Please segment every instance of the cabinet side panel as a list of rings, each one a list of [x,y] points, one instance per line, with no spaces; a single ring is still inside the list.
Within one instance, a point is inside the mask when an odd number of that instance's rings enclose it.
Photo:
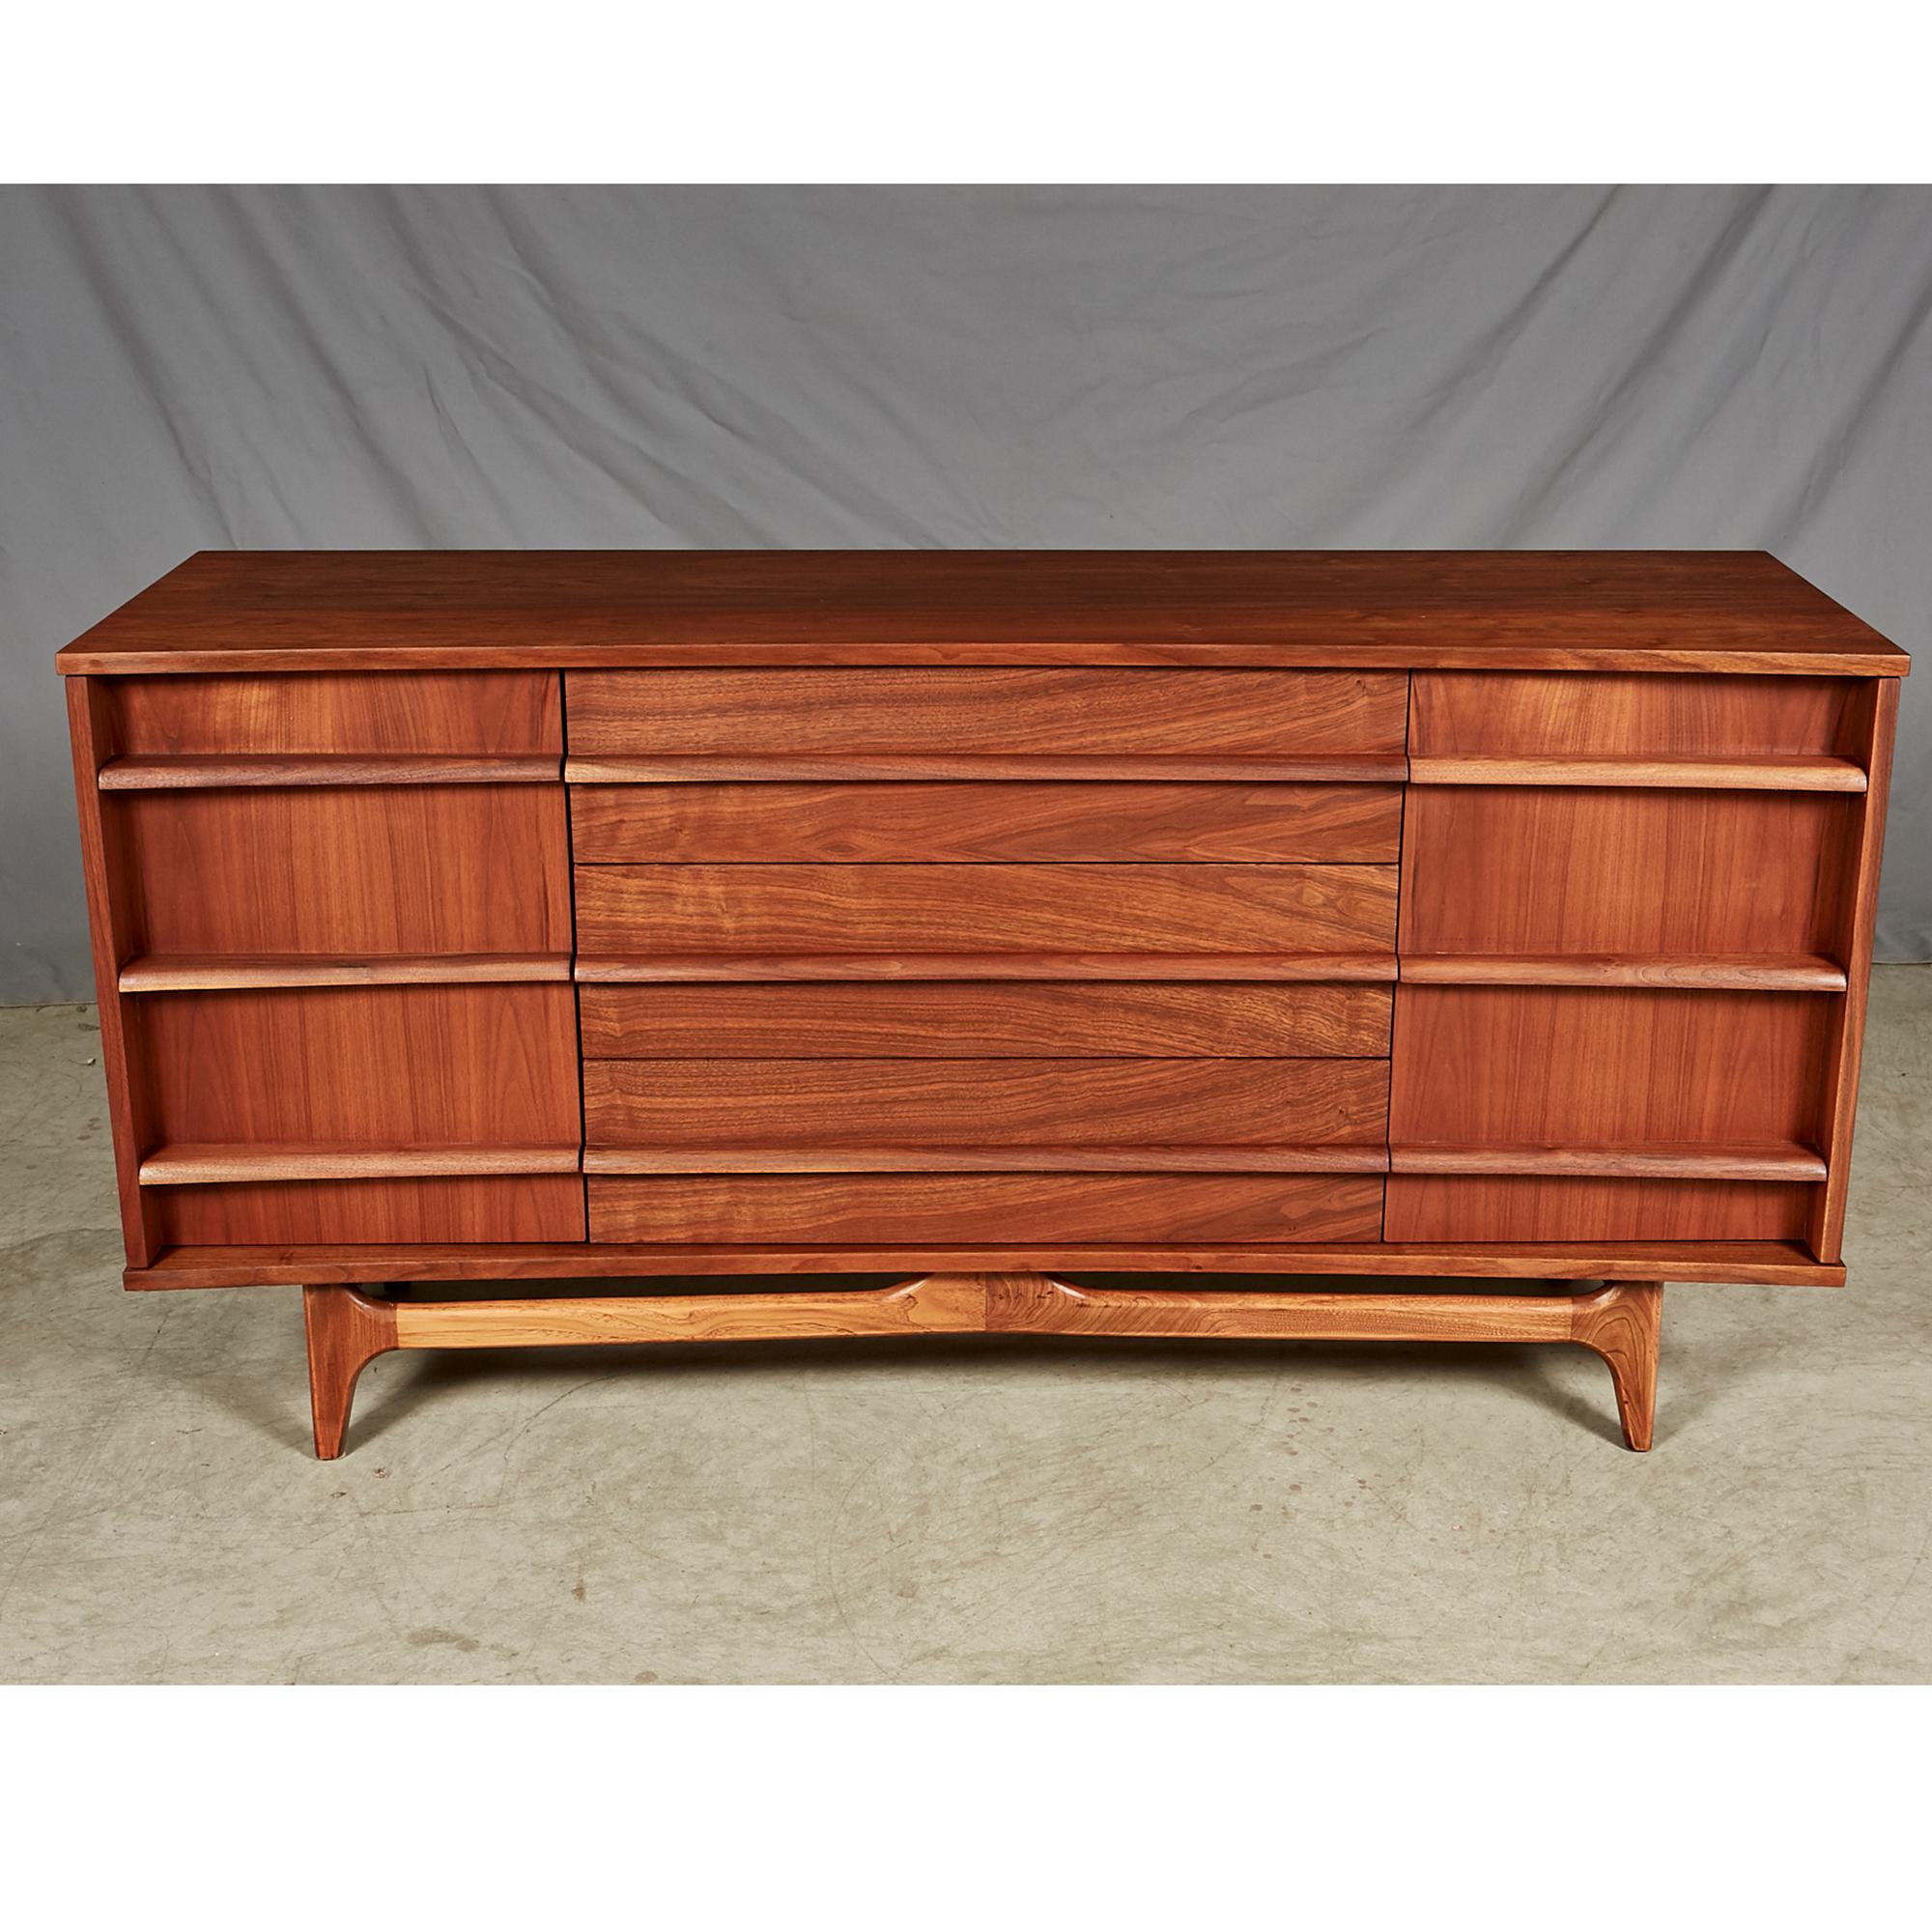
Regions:
[[[142,944],[136,923],[139,902],[121,823],[108,810],[97,784],[99,766],[116,753],[110,698],[101,679],[74,675],[67,679],[67,698],[101,1046],[126,1257],[131,1266],[149,1265],[160,1244],[155,1208],[139,1187],[138,1170],[146,1136],[145,1098],[135,1086],[128,1043],[128,1013],[119,992],[119,968]]]
[[[1850,1162],[1873,949],[1876,910],[1899,696],[1896,678],[1866,680],[1847,716],[1840,754],[1862,759],[1868,774],[1867,790],[1857,800],[1851,834],[1843,843],[1843,882],[1833,895],[1839,922],[1838,944],[1847,974],[1847,992],[1833,1002],[1833,1033],[1819,1090],[1820,1146],[1828,1164],[1827,1180],[1819,1191],[1804,1234],[1820,1263],[1840,1262]]]

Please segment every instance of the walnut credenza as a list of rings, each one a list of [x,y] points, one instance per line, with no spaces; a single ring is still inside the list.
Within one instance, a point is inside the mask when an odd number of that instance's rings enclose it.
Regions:
[[[358,1368],[385,1349],[978,1332],[1578,1342],[1608,1361],[1627,1440],[1649,1446],[1662,1280],[1836,1285],[1900,650],[1762,554],[375,553],[197,554],[64,651],[129,1289],[303,1284],[318,1454],[338,1454]],[[400,1296],[410,1281],[798,1276],[795,1288],[446,1301]],[[1111,1275],[1515,1277],[1510,1293],[1147,1286]],[[810,1286],[812,1274],[885,1276],[886,1287]]]

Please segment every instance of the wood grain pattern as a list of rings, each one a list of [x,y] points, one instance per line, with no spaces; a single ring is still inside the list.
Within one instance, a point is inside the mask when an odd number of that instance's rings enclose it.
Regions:
[[[1767,554],[1744,552],[656,552],[199,553],[60,653],[62,671],[419,669],[436,666],[560,667],[700,664],[1137,663],[1362,666],[1399,670],[1435,666],[1900,674],[1906,655]]]
[[[898,984],[841,983],[625,986],[585,984],[580,994],[580,1035],[586,1059],[984,1058],[1102,1056],[1243,1058],[1383,1057],[1388,1051],[1391,992],[1384,986],[1072,982],[941,982]]]
[[[554,782],[560,778],[560,760],[550,755],[408,754],[382,754],[122,756],[111,760],[99,772],[99,788],[106,791],[528,783]]]
[[[1649,1451],[1653,1443],[1662,1290],[1662,1281],[1613,1284],[1595,1295],[1573,1302],[1571,1338],[1598,1354],[1609,1367],[1627,1447],[1637,1452]]]
[[[936,1060],[822,1059],[585,1061],[583,1065],[585,1142],[595,1148],[858,1148],[1293,1147],[1344,1144],[1379,1150],[1386,1134],[1387,1064],[1370,1060]]]
[[[1456,1243],[1799,1240],[1804,1236],[1813,1189],[1810,1185],[1729,1180],[1434,1176],[1392,1176],[1388,1179],[1384,1234],[1389,1240]]]
[[[222,1247],[269,1243],[299,1252],[341,1243],[350,1233],[365,1254],[381,1244],[571,1243],[583,1241],[585,1227],[584,1185],[579,1177],[543,1175],[246,1182],[148,1189],[163,1242]]]
[[[142,953],[171,955],[314,955],[322,957],[570,952],[573,940],[563,787],[486,786],[378,790],[138,793],[117,800],[141,893],[130,917]]]
[[[1817,1085],[1831,1004],[1805,995],[1662,990],[1496,988],[1404,985],[1397,992],[1390,1104],[1390,1139],[1397,1149],[1418,1144],[1622,1148],[1631,1146],[1813,1144]]]
[[[305,1267],[317,1283],[366,1283],[372,1280],[475,1281],[895,1273],[922,1267],[969,1271],[1036,1266],[1068,1271],[1266,1276],[1463,1277],[1510,1280],[1640,1279],[1842,1288],[1845,1268],[1816,1264],[1804,1240],[1691,1240],[1667,1242],[1442,1243],[1378,1240],[1283,1245],[1199,1241],[1168,1246],[1125,1241],[1011,1245],[933,1243],[893,1247],[860,1240],[838,1248],[781,1244],[489,1243],[247,1244],[170,1247],[151,1266],[128,1269],[125,1284],[131,1291],[194,1290],[298,1283]]]
[[[150,1134],[146,1094],[130,1072],[127,1016],[118,986],[120,963],[137,950],[138,873],[131,863],[122,816],[105,807],[95,782],[99,765],[114,754],[116,726],[110,695],[99,679],[70,678],[66,694],[100,1040],[126,1260],[130,1266],[144,1266],[161,1247],[157,1217],[138,1185],[138,1164]]]
[[[394,672],[373,677],[316,669],[297,662],[298,676],[233,675],[196,678],[191,684],[171,676],[117,677],[112,689],[117,744],[122,753],[164,759],[210,756],[325,754],[551,754],[553,779],[562,749],[559,675],[555,670]]]
[[[145,954],[131,959],[120,970],[119,984],[122,994],[191,990],[418,984],[565,982],[571,980],[571,958],[567,952],[363,955],[359,957],[294,954]]]
[[[984,753],[1009,755],[1181,753],[1192,757],[1273,753],[1298,758],[1362,753],[1402,753],[1406,726],[1406,679],[1391,673],[1200,669],[939,668],[882,665],[859,679],[838,669],[573,671],[568,680],[571,755],[699,754]]]
[[[158,994],[142,1001],[140,1046],[143,1089],[151,1095],[150,1149],[183,1144],[391,1151],[412,1145],[485,1149],[568,1148],[574,1155],[580,1142],[579,1077],[571,989],[564,985],[464,985]],[[347,1225],[322,1238],[351,1239]]]
[[[1633,956],[1666,959],[1833,957],[1839,942],[1825,882],[1852,825],[1857,801],[1810,795],[1525,789],[1414,790],[1406,805],[1402,931],[1405,952],[1427,954]]]
[[[578,949],[582,956],[668,953],[958,952],[1105,950],[1128,936],[1143,952],[1393,953],[1396,868],[1371,866],[1258,866],[796,865],[587,866],[576,868]]]
[[[472,1303],[395,1303],[363,1296],[353,1290],[311,1287],[303,1291],[318,1458],[340,1455],[356,1376],[369,1360],[389,1349],[458,1349],[1013,1333],[1166,1338],[1209,1336],[1224,1339],[1580,1343],[1608,1363],[1628,1447],[1646,1451],[1652,1440],[1661,1283],[1612,1285],[1588,1296],[1160,1290],[1076,1285],[1033,1271],[928,1275],[888,1288],[703,1295],[505,1299]]]
[[[1542,672],[1443,673],[1421,671],[1412,679],[1408,747],[1412,759],[1543,756],[1561,759],[1674,760],[1841,757],[1840,724],[1853,687],[1843,679],[1813,676],[1605,675],[1580,679]]]
[[[980,1241],[1305,1241],[1372,1239],[1380,1230],[1382,1181],[1376,1177],[1027,1174],[994,1175],[730,1176],[648,1179],[588,1179],[590,1237],[605,1242],[810,1242],[813,1244]]]
[[[1839,854],[1837,873],[1826,889],[1836,909],[1835,944],[1848,968],[1845,997],[1836,1003],[1819,1085],[1819,1139],[1828,1159],[1828,1180],[1814,1201],[1806,1235],[1819,1261],[1834,1264],[1840,1259],[1888,803],[1899,696],[1896,683],[1871,684],[1848,709],[1843,727],[1851,745],[1869,767],[1872,786],[1858,807]]]
[[[1402,798],[1396,787],[1357,785],[1022,782],[974,783],[923,782],[850,784],[732,784],[574,786],[571,793],[572,847],[577,862],[724,863],[768,861],[776,854],[810,862],[1394,862],[1399,854]]]
[[[1409,760],[1409,781],[1420,786],[1557,785],[1799,792],[1860,793],[1866,789],[1865,770],[1850,760],[1827,756],[1783,757],[1679,758],[1536,757],[1513,754],[1496,757],[1416,755]]]

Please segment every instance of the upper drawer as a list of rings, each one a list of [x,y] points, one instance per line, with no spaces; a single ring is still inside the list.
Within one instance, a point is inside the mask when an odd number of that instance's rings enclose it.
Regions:
[[[814,762],[855,757],[1001,756],[1055,761],[1089,758],[1264,758],[1320,767],[1324,759],[1366,758],[1361,776],[1389,776],[1374,762],[1400,759],[1406,737],[1406,679],[1400,674],[1323,671],[883,668],[876,669],[645,670],[568,673],[571,759],[591,768],[602,759],[700,757]]]
[[[571,791],[573,848],[580,863],[800,861],[857,862],[1332,861],[1394,862],[1400,851],[1402,795],[1399,787],[1364,784],[952,781],[918,782],[575,785]]]
[[[557,673],[546,671],[454,671],[128,677],[112,680],[113,753],[137,757],[252,755],[561,753],[562,732]]]
[[[1688,756],[1832,754],[1841,750],[1839,734],[1855,681],[1818,677],[1509,672],[1418,672],[1413,680],[1411,750],[1420,755],[1541,753],[1580,756]]]

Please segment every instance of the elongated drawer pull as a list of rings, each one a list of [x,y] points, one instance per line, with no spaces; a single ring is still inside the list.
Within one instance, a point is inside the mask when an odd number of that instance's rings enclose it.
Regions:
[[[1625,954],[1573,955],[1568,954],[1404,953],[1399,960],[1399,980],[1412,983],[1547,986],[1580,985],[1834,992],[1846,989],[1846,969],[1823,954],[1670,956]]]
[[[269,1180],[304,1180],[510,1175],[573,1174],[580,1170],[580,1151],[575,1147],[450,1146],[367,1147],[206,1143],[185,1143],[158,1148],[142,1160],[138,1175],[142,1186],[192,1185]]]
[[[1133,1147],[871,1147],[773,1148],[614,1147],[586,1149],[582,1170],[589,1175],[661,1175],[931,1173],[1018,1173],[1382,1174],[1388,1171],[1388,1155],[1381,1146],[1328,1146],[1267,1148],[1233,1146]]]
[[[1478,756],[1417,754],[1409,759],[1409,781],[1419,785],[1485,785],[1739,789],[1861,793],[1867,788],[1864,769],[1853,760],[1828,756],[1776,756],[1665,758],[1511,755]]]
[[[1391,1172],[1397,1175],[1584,1176],[1609,1178],[1806,1181],[1824,1180],[1828,1169],[1815,1149],[1798,1144],[1702,1145],[1652,1143],[1620,1147],[1574,1147],[1442,1145],[1396,1145],[1391,1150]]]
[[[286,987],[327,987],[368,985],[564,982],[570,980],[572,964],[568,952],[538,953],[472,953],[350,956],[283,954],[150,954],[131,959],[119,970],[119,991],[128,993]]]
[[[554,782],[560,779],[560,758],[551,754],[481,755],[460,754],[332,754],[296,755],[264,753],[224,755],[128,756],[111,758],[100,767],[97,782],[102,791],[126,790],[412,785],[469,783],[486,784]]]
[[[986,753],[935,751],[921,753],[792,753],[576,754],[565,761],[564,778],[573,784],[669,784],[706,782],[952,781],[1043,781],[1394,783],[1405,778],[1408,761],[1399,753],[1321,755],[1212,755],[1161,752],[1103,753],[1055,752]]]
[[[1392,983],[1398,975],[1394,953],[1070,953],[1042,952],[898,953],[867,952],[762,953],[683,952],[594,954],[578,958],[574,976],[580,983],[845,981],[1118,980]]]

